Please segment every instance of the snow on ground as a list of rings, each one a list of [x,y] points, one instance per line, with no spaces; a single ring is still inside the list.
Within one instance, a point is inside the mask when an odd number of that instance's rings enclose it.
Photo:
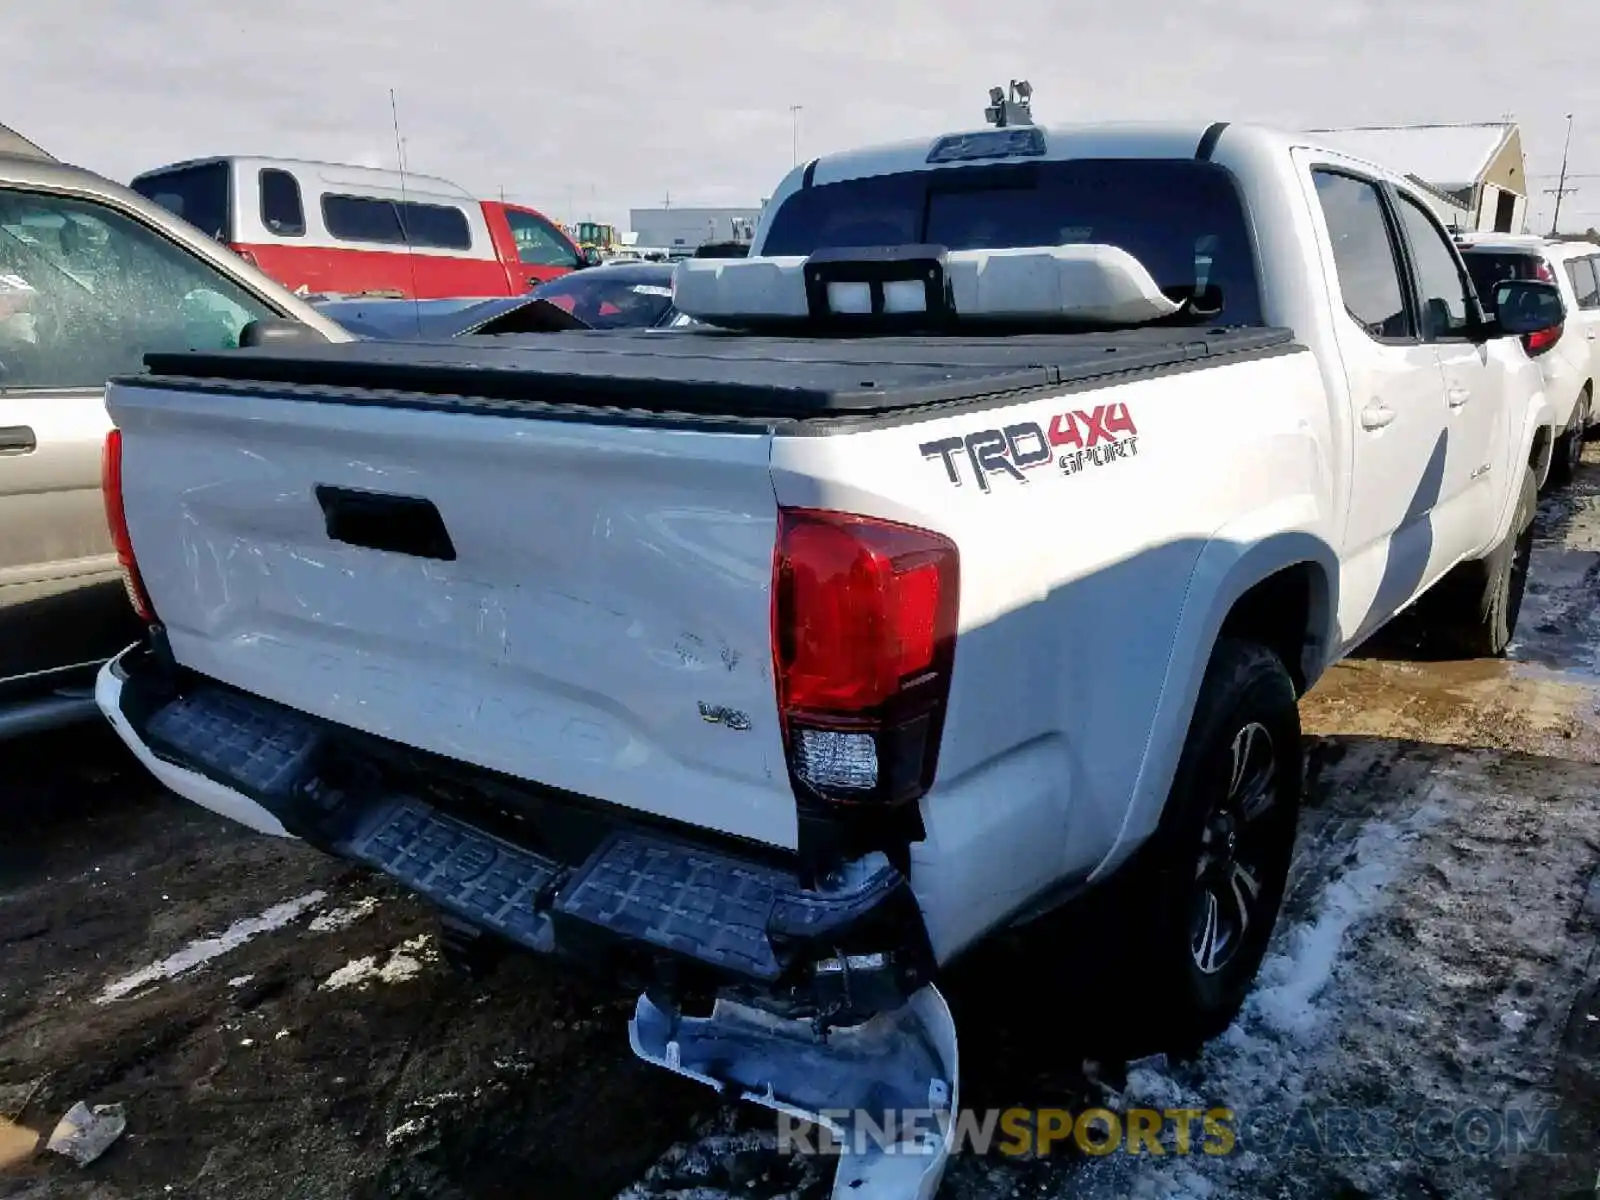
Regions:
[[[323,990],[337,990],[350,987],[365,987],[374,982],[390,984],[408,982],[421,974],[425,964],[437,961],[437,952],[431,936],[424,934],[407,940],[390,952],[386,960],[380,966],[377,956],[366,956],[353,960],[331,974],[321,985]]]
[[[1162,1135],[1166,1154],[1053,1155],[1051,1160],[1018,1163],[996,1154],[952,1158],[941,1200],[1006,1200],[1021,1195],[1077,1200],[1217,1200],[1221,1197],[1448,1195],[1466,1200],[1489,1196],[1512,1158],[1503,1152],[1508,1118],[1536,1131],[1552,1100],[1544,1094],[1568,1011],[1584,980],[1595,935],[1588,896],[1599,850],[1600,787],[1592,769],[1555,777],[1537,760],[1440,747],[1395,748],[1363,739],[1342,753],[1318,804],[1306,810],[1290,896],[1257,985],[1237,1022],[1193,1063],[1170,1063],[1161,1056],[1129,1065],[1121,1089],[1110,1089],[1109,1109],[1231,1109],[1236,1145],[1227,1155],[1204,1154],[1199,1122],[1188,1154],[1179,1154],[1170,1123]],[[677,1147],[623,1198],[694,1196],[698,1200],[779,1193],[747,1189],[747,1178],[787,1183],[785,1196],[827,1195],[827,1164],[778,1163],[769,1138],[724,1123]],[[1026,1102],[1083,1109],[1082,1097],[1036,1096]],[[1492,1122],[1486,1134],[1456,1122],[1473,1109]]]
[[[341,930],[369,916],[376,911],[379,902],[376,897],[367,896],[350,905],[333,909],[314,918],[308,927],[314,932],[329,932]]]
[[[164,959],[108,984],[94,1003],[103,1004],[124,998],[150,985],[182,975],[243,945],[254,938],[285,927],[327,897],[325,892],[314,891],[275,906],[256,916],[237,921],[216,936],[196,940]]]

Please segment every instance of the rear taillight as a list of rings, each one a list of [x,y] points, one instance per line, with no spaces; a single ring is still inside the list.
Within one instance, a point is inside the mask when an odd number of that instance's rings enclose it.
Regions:
[[[122,442],[120,429],[112,429],[106,436],[102,456],[102,490],[108,528],[123,577],[126,591],[135,611],[141,619],[150,624],[156,624],[155,611],[143,584],[134,554],[123,503]]]
[[[1556,344],[1563,335],[1564,325],[1558,325],[1553,327],[1533,332],[1525,335],[1524,340],[1525,349],[1529,355],[1538,355],[1548,350]]]
[[[773,645],[776,681],[788,764],[796,786],[827,802],[897,804],[917,799],[930,788],[935,774],[956,641],[959,586],[957,549],[950,540],[926,530],[858,515],[806,509],[780,509],[773,581]]]
[[[1537,260],[1535,266],[1535,275],[1538,280],[1554,284],[1557,282],[1556,277],[1552,268],[1548,263],[1542,260]]]

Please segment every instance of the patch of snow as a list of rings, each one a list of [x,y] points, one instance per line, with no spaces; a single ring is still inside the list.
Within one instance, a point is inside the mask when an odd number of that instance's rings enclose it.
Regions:
[[[1375,821],[1366,825],[1346,855],[1344,868],[1327,883],[1307,919],[1275,931],[1272,946],[1237,1022],[1205,1048],[1199,1068],[1172,1068],[1162,1055],[1130,1065],[1124,1095],[1129,1105],[1167,1109],[1232,1107],[1236,1112],[1291,1111],[1315,1091],[1323,1056],[1338,1053],[1330,1042],[1341,1004],[1332,986],[1351,931],[1385,907],[1391,885],[1424,831],[1442,818],[1443,809],[1428,802],[1400,822]],[[1072,1175],[1067,1194],[1079,1200],[1205,1200],[1233,1193],[1219,1178],[1249,1171],[1256,1157],[1245,1151],[1229,1156],[1192,1156],[1182,1164],[1120,1154],[1085,1161]],[[1164,1128],[1161,1141],[1172,1146],[1175,1131]]]
[[[414,1118],[406,1121],[392,1129],[385,1135],[386,1146],[392,1147],[409,1138],[414,1137],[426,1131],[428,1127],[428,1122],[426,1118]]]
[[[228,982],[229,988],[240,988],[254,979],[253,973],[232,978]]]
[[[315,918],[310,924],[309,929],[314,932],[331,932],[345,928],[370,915],[377,909],[379,901],[376,897],[365,897],[351,905],[333,909]]]
[[[170,956],[107,985],[95,1003],[104,1004],[127,996],[151,984],[175,978],[241,946],[259,936],[281,929],[327,897],[325,892],[315,891],[270,908],[259,915],[237,921],[216,936],[197,940]]]
[[[380,967],[377,956],[366,956],[353,960],[334,972],[321,985],[322,990],[338,990],[354,986],[364,987],[374,982],[393,984],[407,982],[421,974],[425,965],[437,960],[437,951],[430,935],[423,934],[406,941],[390,953],[386,961]]]
[[[1528,1014],[1516,1009],[1512,1009],[1501,1014],[1499,1018],[1500,1022],[1510,1033],[1515,1034],[1522,1032],[1530,1022],[1531,1018]]]

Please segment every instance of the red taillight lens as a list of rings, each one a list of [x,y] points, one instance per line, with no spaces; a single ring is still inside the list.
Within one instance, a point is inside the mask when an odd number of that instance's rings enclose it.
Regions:
[[[1553,284],[1557,282],[1556,277],[1552,268],[1548,263],[1542,260],[1538,260],[1535,265],[1535,274],[1537,279],[1546,282]]]
[[[137,615],[147,623],[154,624],[157,618],[142,581],[134,554],[124,509],[122,483],[122,443],[120,430],[114,429],[107,434],[102,453],[102,492],[108,527],[130,601]]]
[[[1524,343],[1527,353],[1531,355],[1537,355],[1548,350],[1556,344],[1563,335],[1564,325],[1559,325],[1550,328],[1533,332],[1524,336]]]
[[[932,784],[953,660],[959,598],[958,553],[952,541],[923,529],[851,514],[815,510],[782,509],[775,557],[773,611],[775,672],[791,770],[797,782],[825,799],[901,802],[921,795]]]

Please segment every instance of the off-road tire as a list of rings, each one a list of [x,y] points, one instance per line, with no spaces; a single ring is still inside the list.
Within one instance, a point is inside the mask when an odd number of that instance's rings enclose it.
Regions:
[[[1281,907],[1293,851],[1303,783],[1301,732],[1295,685],[1281,658],[1262,645],[1226,637],[1215,647],[1203,681],[1165,809],[1157,829],[1108,890],[1115,893],[1116,929],[1100,944],[1118,947],[1116,969],[1105,1008],[1109,1048],[1126,1059],[1152,1053],[1189,1054],[1233,1023],[1253,985]],[[1251,920],[1238,937],[1232,957],[1212,974],[1201,970],[1195,929],[1204,889],[1197,873],[1209,854],[1207,836],[1221,797],[1230,793],[1236,739],[1252,725],[1271,738],[1266,755],[1271,764],[1270,806],[1257,818],[1254,868],[1259,886]]]
[[[1587,435],[1592,400],[1587,387],[1580,397],[1567,428],[1555,441],[1550,470],[1547,480],[1547,491],[1568,486],[1572,481],[1581,458]]]
[[[1514,635],[1523,599],[1533,544],[1533,522],[1537,505],[1537,487],[1532,469],[1525,467],[1515,517],[1507,537],[1488,557],[1460,564],[1418,603],[1424,631],[1432,646],[1449,657],[1492,658],[1504,656]]]

